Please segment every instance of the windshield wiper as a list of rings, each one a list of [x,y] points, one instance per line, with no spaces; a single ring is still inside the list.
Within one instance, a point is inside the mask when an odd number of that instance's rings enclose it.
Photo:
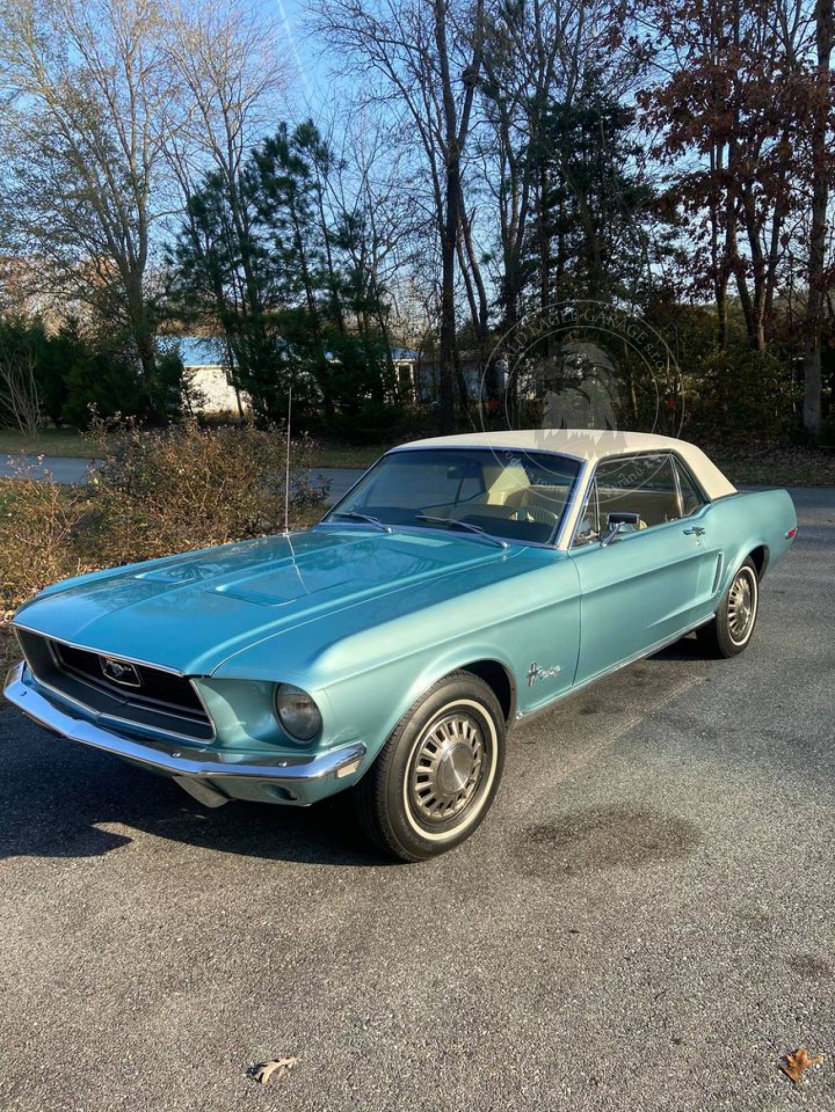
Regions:
[[[428,522],[432,524],[440,524],[448,526],[454,526],[477,535],[488,541],[493,543],[502,548],[509,548],[508,543],[497,538],[488,533],[480,526],[457,519],[437,516],[427,515],[421,513],[414,515],[416,519]]]
[[[346,518],[365,522],[374,526],[387,533],[393,532],[391,526],[387,525],[376,517],[353,510],[348,511],[338,511],[329,515],[334,518]]]

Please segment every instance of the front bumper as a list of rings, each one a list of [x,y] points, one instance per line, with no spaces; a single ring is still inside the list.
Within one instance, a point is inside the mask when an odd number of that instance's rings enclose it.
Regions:
[[[366,751],[364,742],[352,742],[323,753],[295,755],[188,747],[176,742],[165,743],[154,740],[137,741],[105,729],[56,705],[39,692],[24,661],[12,668],[7,675],[4,688],[5,697],[32,720],[53,733],[172,777],[188,792],[209,806],[217,806],[234,797],[306,806],[354,783]]]

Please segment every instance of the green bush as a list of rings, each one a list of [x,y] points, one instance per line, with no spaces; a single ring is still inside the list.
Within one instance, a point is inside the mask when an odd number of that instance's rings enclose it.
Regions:
[[[687,435],[692,434],[715,441],[733,443],[741,441],[789,439],[798,421],[796,386],[792,381],[791,368],[773,356],[746,348],[737,348],[715,354],[704,360],[685,376]]]
[[[120,413],[135,414],[139,412],[141,399],[138,381],[135,375],[118,359],[109,353],[101,352],[93,354],[84,351],[68,370],[65,377],[66,397],[62,413],[62,422],[82,430],[89,426],[93,410],[107,417]]]
[[[406,421],[407,411],[404,407],[384,402],[365,401],[361,408],[352,413],[337,412],[322,422],[323,433],[336,439],[355,444],[376,444],[385,443],[395,438]]]

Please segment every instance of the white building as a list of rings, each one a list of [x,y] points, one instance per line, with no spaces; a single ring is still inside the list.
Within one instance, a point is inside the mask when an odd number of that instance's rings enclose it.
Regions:
[[[223,342],[215,338],[192,337],[177,337],[172,340],[179,352],[183,362],[186,379],[195,397],[193,408],[196,413],[215,414],[230,412],[240,416],[249,407],[246,395],[239,392],[230,382],[229,367]]]

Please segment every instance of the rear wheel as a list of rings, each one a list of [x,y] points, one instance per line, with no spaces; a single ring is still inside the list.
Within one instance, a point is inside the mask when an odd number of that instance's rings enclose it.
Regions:
[[[409,709],[388,739],[377,760],[355,790],[356,811],[363,829],[379,847],[403,861],[418,861],[438,855],[460,844],[477,829],[495,798],[503,768],[505,739],[504,717],[494,692],[483,680],[467,672],[456,672],[439,681]]]
[[[697,631],[698,641],[706,653],[713,656],[728,658],[737,655],[746,648],[752,636],[758,612],[759,590],[759,580],[757,570],[753,562],[748,558],[736,572],[712,621]]]

